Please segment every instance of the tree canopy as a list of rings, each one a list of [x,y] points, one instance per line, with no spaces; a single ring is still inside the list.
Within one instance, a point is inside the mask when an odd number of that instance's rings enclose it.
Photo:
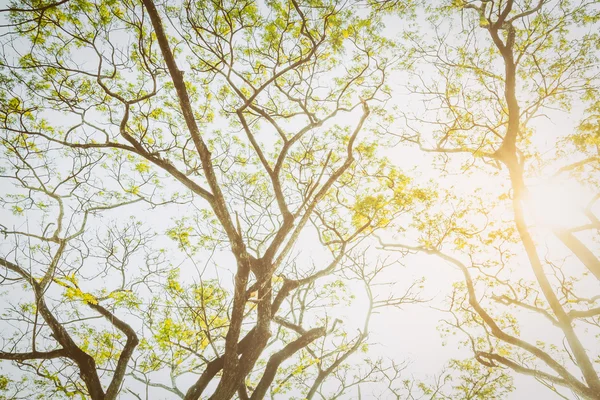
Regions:
[[[521,393],[512,379],[522,377],[548,398],[600,399],[600,68],[600,6],[595,1],[533,0],[390,1],[284,0],[155,1],[21,0],[3,4],[0,40],[0,204],[0,294],[1,300],[0,399],[43,398],[121,399],[260,399],[267,398],[498,399]],[[436,348],[439,343],[461,348],[457,357],[439,353],[439,365],[421,375],[411,369],[410,356],[398,358],[394,350],[418,324],[402,315],[412,307],[438,319],[439,342],[416,341],[412,348]],[[403,321],[391,344],[378,340],[386,321]],[[434,265],[449,272],[435,277]]]

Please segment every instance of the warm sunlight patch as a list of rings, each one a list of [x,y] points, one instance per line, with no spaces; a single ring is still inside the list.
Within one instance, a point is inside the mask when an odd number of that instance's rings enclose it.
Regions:
[[[529,198],[527,202],[528,213],[536,224],[551,228],[564,228],[571,227],[582,221],[584,209],[588,200],[592,196],[589,191],[577,181],[566,179],[547,178],[540,180],[529,187]]]

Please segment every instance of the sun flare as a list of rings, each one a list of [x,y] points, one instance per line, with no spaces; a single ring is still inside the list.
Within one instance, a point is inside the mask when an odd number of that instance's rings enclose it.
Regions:
[[[547,178],[540,180],[529,186],[529,193],[526,202],[528,214],[533,220],[537,224],[551,228],[567,228],[572,227],[583,221],[585,207],[592,195],[581,183],[573,180]]]

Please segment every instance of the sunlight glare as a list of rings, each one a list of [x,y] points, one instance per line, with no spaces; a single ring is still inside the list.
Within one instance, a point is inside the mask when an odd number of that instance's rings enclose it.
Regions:
[[[529,195],[526,202],[528,213],[535,223],[554,229],[557,228],[567,228],[583,222],[585,217],[583,213],[588,199],[592,197],[589,191],[576,181],[567,179],[543,179],[529,186]]]

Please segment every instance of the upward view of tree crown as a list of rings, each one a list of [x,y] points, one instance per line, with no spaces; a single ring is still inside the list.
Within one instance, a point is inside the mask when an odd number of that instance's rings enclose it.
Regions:
[[[373,1],[152,1],[23,0],[3,3],[0,60],[1,297],[0,399],[42,398],[121,399],[325,399],[348,398],[414,399],[501,399],[514,390],[513,377],[522,376],[547,397],[600,400],[600,118],[599,31],[600,7],[597,2],[552,0]],[[443,341],[451,341],[462,348],[462,358],[449,357],[425,377],[412,376],[408,360],[374,352],[373,344],[394,348],[395,343],[375,343],[377,321],[400,318],[412,306],[436,314]],[[418,263],[421,276],[436,262],[455,276],[454,281],[410,276],[403,267]],[[399,343],[408,332],[393,333]]]

